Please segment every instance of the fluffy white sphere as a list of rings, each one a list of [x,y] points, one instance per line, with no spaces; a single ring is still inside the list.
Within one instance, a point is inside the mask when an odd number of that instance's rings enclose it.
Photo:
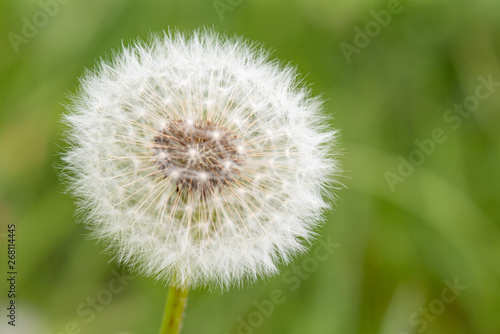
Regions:
[[[71,190],[79,199],[79,209],[94,237],[105,242],[118,260],[144,274],[172,284],[223,288],[277,272],[277,265],[304,251],[321,219],[321,213],[327,206],[324,197],[329,195],[338,167],[331,148],[336,145],[336,132],[326,128],[320,99],[310,97],[309,90],[300,85],[295,69],[269,60],[268,54],[254,45],[237,38],[228,38],[206,30],[190,34],[174,33],[157,36],[147,43],[140,42],[115,54],[111,61],[102,61],[95,71],[86,73],[81,80],[81,89],[74,97],[64,121],[69,125],[68,137],[72,145],[65,155]]]

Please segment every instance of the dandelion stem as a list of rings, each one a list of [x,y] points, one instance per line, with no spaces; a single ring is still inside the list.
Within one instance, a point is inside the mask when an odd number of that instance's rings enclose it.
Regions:
[[[182,323],[184,314],[184,310],[187,303],[188,288],[182,287],[171,286],[169,289],[163,320],[160,332],[160,334],[176,334],[180,333],[182,327]]]

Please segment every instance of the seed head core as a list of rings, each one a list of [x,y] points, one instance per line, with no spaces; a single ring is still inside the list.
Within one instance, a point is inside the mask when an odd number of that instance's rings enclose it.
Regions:
[[[172,120],[159,130],[153,141],[153,150],[159,170],[167,178],[171,178],[177,185],[179,190],[185,189],[198,191],[205,196],[211,193],[216,189],[220,189],[235,181],[238,177],[242,161],[242,154],[237,148],[237,137],[227,129],[212,122],[187,119],[189,120]]]

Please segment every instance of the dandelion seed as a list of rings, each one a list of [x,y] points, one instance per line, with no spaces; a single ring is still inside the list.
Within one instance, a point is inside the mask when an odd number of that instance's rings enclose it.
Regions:
[[[205,29],[187,36],[178,32],[154,37],[150,43],[137,43],[118,52],[112,61],[101,63],[96,70],[86,74],[81,81],[81,90],[74,98],[65,119],[70,128],[68,136],[72,144],[64,159],[71,174],[71,191],[81,199],[79,211],[88,213],[85,222],[95,238],[104,241],[117,260],[144,274],[178,287],[203,286],[225,288],[276,273],[278,263],[287,263],[295,255],[304,251],[321,219],[322,210],[328,207],[325,197],[329,197],[332,177],[338,174],[338,166],[331,148],[335,146],[337,132],[326,129],[320,100],[311,96],[309,90],[301,86],[294,69],[271,62],[265,52],[240,39],[224,37]]]

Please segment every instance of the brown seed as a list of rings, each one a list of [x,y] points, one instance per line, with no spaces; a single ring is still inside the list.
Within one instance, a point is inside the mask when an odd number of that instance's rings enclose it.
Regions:
[[[185,189],[198,191],[205,196],[232,183],[238,177],[243,160],[236,147],[238,138],[225,128],[208,121],[172,120],[163,128],[159,130],[153,141],[153,150],[159,170],[163,173],[166,178],[171,178],[177,185],[179,190]]]

